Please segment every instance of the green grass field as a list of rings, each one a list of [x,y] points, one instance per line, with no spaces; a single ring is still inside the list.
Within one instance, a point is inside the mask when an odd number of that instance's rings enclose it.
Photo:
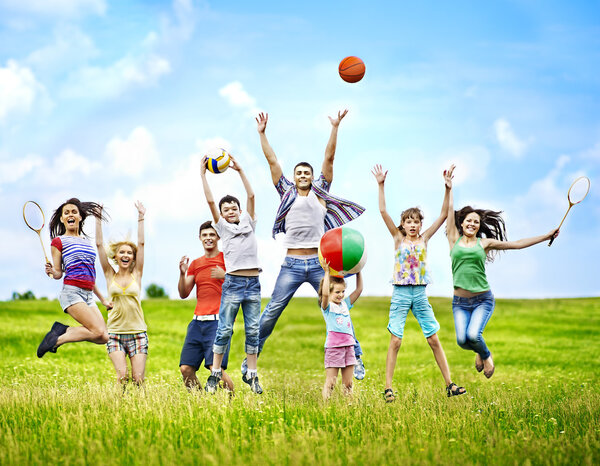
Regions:
[[[203,392],[189,393],[182,384],[178,363],[187,325],[193,313],[193,302],[159,300],[143,302],[149,329],[150,348],[145,389],[129,387],[125,394],[115,386],[114,371],[104,347],[87,343],[69,344],[39,360],[35,354],[37,345],[54,320],[73,323],[55,301],[0,302],[0,318],[3,324],[0,347],[0,464],[388,464],[392,463],[493,464],[600,464],[600,298],[544,300],[499,300],[485,334],[497,367],[490,381],[473,369],[474,357],[455,344],[450,299],[431,298],[441,328],[440,335],[455,381],[468,389],[467,396],[447,398],[440,372],[413,316],[409,317],[395,375],[396,403],[383,402],[384,366],[389,337],[386,329],[389,298],[361,298],[353,310],[353,320],[363,348],[367,377],[356,384],[352,400],[343,397],[339,385],[330,403],[322,403],[324,323],[315,299],[294,298],[283,315],[258,362],[264,394],[256,397],[241,380],[239,366],[243,357],[243,324],[237,321],[230,358],[230,371],[236,385],[236,396],[231,399],[223,392],[211,397]],[[199,378],[204,382],[209,372],[201,368]]]

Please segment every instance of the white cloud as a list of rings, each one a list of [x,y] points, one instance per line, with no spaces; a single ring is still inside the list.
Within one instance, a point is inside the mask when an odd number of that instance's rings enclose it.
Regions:
[[[501,148],[516,157],[522,156],[527,148],[528,142],[522,140],[517,137],[508,121],[503,118],[499,118],[494,123],[495,136],[497,141]]]
[[[237,81],[234,81],[219,89],[219,95],[225,99],[231,106],[240,108],[247,109],[249,114],[255,115],[260,111],[256,105],[256,99],[246,92],[241,82]]]
[[[31,154],[19,159],[9,160],[0,162],[0,184],[9,183],[13,183],[21,179],[39,167],[43,165],[43,160],[39,155]]]
[[[106,156],[112,166],[112,170],[116,175],[127,176],[139,176],[148,169],[160,166],[160,158],[153,135],[144,127],[138,125],[125,140],[115,137],[108,142],[106,148]]]
[[[581,153],[581,156],[586,159],[596,160],[600,160],[600,142],[598,142],[591,148],[586,150]]]
[[[487,175],[487,169],[491,158],[488,150],[482,146],[470,146],[472,147],[456,148],[444,153],[442,158],[445,162],[440,166],[439,170],[443,170],[453,164],[457,165],[454,176],[454,182],[457,186],[468,180],[469,182],[476,181],[481,181],[485,179]]]
[[[93,162],[71,149],[65,149],[55,158],[51,170],[53,176],[60,179],[60,178],[79,173],[83,175],[88,176],[101,168],[101,164],[97,162]]]
[[[155,85],[162,76],[171,72],[171,66],[168,60],[153,53],[142,53],[138,55],[129,55],[106,67],[85,66],[70,75],[62,89],[62,93],[65,97],[78,98],[108,98],[117,96],[129,89],[138,86],[149,87]]]
[[[45,72],[54,73],[60,72],[66,69],[72,68],[79,63],[83,63],[97,55],[98,51],[92,39],[78,28],[70,25],[60,25],[54,32],[54,38],[52,42],[33,52],[26,58],[25,62],[37,70]]]
[[[37,98],[44,93],[44,88],[36,79],[33,73],[29,68],[21,66],[14,60],[8,60],[6,67],[0,69],[0,122],[5,121],[10,114],[27,114],[32,108]]]
[[[55,17],[70,17],[90,14],[103,15],[106,10],[106,2],[103,0],[0,0],[0,6],[12,12]]]

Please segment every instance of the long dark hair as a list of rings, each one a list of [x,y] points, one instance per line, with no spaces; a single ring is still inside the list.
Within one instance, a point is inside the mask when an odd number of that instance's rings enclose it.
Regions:
[[[463,235],[462,223],[468,214],[475,213],[480,217],[480,227],[476,235],[476,237],[492,238],[500,241],[507,241],[506,229],[504,220],[501,215],[502,211],[496,211],[481,209],[476,209],[470,206],[466,206],[454,213],[455,217],[455,225],[460,235]],[[487,254],[488,261],[492,262],[497,251],[495,250],[490,250]]]
[[[76,198],[71,198],[66,201],[55,210],[51,218],[49,223],[50,237],[53,238],[62,235],[66,232],[66,227],[60,220],[64,206],[70,204],[76,206],[82,219],[79,225],[79,234],[86,236],[83,232],[83,225],[86,218],[90,215],[92,215],[105,221],[108,220],[100,204],[93,202],[82,202]]]

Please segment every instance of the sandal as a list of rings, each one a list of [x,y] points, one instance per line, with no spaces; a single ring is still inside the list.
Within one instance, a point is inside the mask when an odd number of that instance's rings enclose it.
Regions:
[[[460,387],[455,384],[455,383],[451,382],[446,388],[448,398],[449,397],[462,395],[466,393],[466,389],[464,387]]]
[[[386,403],[390,403],[395,401],[395,395],[392,389],[390,388],[386,389],[385,389],[383,394],[385,399]]]

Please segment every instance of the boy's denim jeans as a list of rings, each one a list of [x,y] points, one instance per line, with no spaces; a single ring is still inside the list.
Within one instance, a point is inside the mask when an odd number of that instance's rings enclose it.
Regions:
[[[260,283],[258,276],[245,277],[226,274],[222,289],[222,293],[219,314],[219,321],[212,352],[219,354],[224,354],[233,332],[234,321],[241,305],[244,319],[245,333],[245,350],[247,354],[258,354],[259,342],[259,323],[261,303]]]

